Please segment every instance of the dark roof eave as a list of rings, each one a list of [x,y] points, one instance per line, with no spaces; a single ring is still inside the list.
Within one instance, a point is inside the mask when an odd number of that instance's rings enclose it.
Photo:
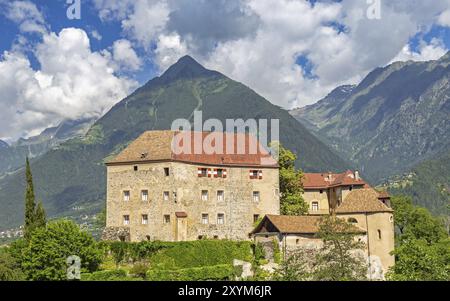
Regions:
[[[187,161],[172,159],[163,159],[159,160],[146,160],[130,161],[108,162],[105,163],[106,166],[113,166],[132,165],[139,164],[154,163],[158,163],[173,162],[189,164],[195,165],[210,166],[236,167],[254,167],[265,168],[278,169],[279,165],[278,164],[274,165],[268,165],[246,164],[241,164],[243,163],[235,164],[229,163],[213,164],[201,162]]]

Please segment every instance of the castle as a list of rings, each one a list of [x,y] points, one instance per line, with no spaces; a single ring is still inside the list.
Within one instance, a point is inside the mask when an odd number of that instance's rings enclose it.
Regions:
[[[365,256],[378,262],[373,266],[381,266],[383,274],[394,262],[394,258],[390,253],[394,248],[394,234],[393,211],[390,207],[389,196],[384,193],[380,194],[368,185],[356,172],[348,171],[341,174],[325,173],[306,173],[303,178],[304,198],[310,208],[308,216],[280,216],[279,165],[265,149],[249,134],[214,133],[214,150],[195,150],[195,145],[185,144],[200,137],[200,143],[211,142],[211,133],[162,131],[149,131],[144,133],[114,158],[107,163],[107,226],[103,234],[105,240],[139,241],[146,240],[181,241],[208,238],[242,240],[255,239],[263,242],[276,237],[284,250],[301,247],[320,247],[320,242],[315,237],[320,216],[332,214],[345,219],[354,225],[366,245]],[[184,143],[174,147],[174,142],[177,138]],[[257,145],[255,152],[250,145]],[[228,143],[216,143],[220,140]],[[229,151],[230,144],[234,152]]]

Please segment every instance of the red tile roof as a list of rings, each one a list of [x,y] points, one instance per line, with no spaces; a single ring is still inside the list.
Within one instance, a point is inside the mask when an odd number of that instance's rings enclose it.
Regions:
[[[329,173],[305,173],[302,181],[304,189],[324,189],[332,187],[344,186],[357,185],[363,185],[369,188],[369,185],[361,178],[357,179],[354,172],[349,170],[341,174]]]
[[[134,141],[124,150],[113,159],[106,165],[133,164],[158,161],[173,161],[220,166],[245,166],[278,167],[278,163],[258,141],[251,135],[242,133],[196,132],[156,131],[146,131]],[[212,150],[203,149],[202,144],[214,146]],[[199,148],[196,155],[196,146]],[[194,141],[200,142],[196,145]]]

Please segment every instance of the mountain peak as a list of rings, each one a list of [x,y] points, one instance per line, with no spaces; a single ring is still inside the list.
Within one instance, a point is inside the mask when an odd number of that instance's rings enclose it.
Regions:
[[[8,148],[9,147],[8,143],[4,142],[5,141],[0,140],[0,149],[4,148]]]
[[[163,73],[159,79],[165,83],[181,79],[190,79],[202,77],[208,77],[217,76],[221,74],[215,71],[209,70],[204,67],[199,63],[195,59],[188,55],[187,55],[180,58],[176,63],[171,66]]]

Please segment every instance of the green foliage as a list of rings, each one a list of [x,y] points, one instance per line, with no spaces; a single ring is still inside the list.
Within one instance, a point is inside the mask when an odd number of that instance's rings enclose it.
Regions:
[[[20,265],[16,260],[10,253],[8,248],[0,248],[0,281],[18,281],[25,280],[25,276],[22,271]]]
[[[60,220],[48,224],[46,228],[42,228],[34,230],[29,240],[29,244],[25,246],[21,253],[21,266],[29,280],[63,280],[67,279],[67,258],[74,255],[80,257],[82,272],[92,272],[96,270],[101,262],[103,252],[99,247],[90,234],[81,230],[75,223],[67,220]]]
[[[401,195],[392,197],[391,201],[394,209],[394,217],[396,226],[398,230],[396,234],[396,247],[394,253],[396,259],[395,266],[391,268],[388,274],[388,279],[404,281],[411,280],[450,280],[450,240],[448,237],[448,233],[440,219],[433,217],[427,209],[412,205],[412,199]]]
[[[147,272],[147,279],[151,281],[194,281],[217,280],[232,280],[235,275],[235,271],[233,265],[229,264],[223,264],[219,265],[188,268],[173,270],[168,270],[152,269]]]
[[[31,169],[28,157],[26,159],[26,183],[25,206],[25,219],[24,234],[25,238],[29,239],[34,228],[35,214],[36,207],[33,180]]]
[[[127,277],[127,273],[125,270],[117,269],[118,270],[99,271],[91,273],[82,273],[81,276],[81,280],[84,281],[128,281],[132,279],[129,277]]]
[[[28,156],[26,159],[26,183],[25,206],[25,218],[24,235],[26,239],[30,239],[33,231],[38,228],[44,227],[46,224],[46,216],[44,208],[41,201],[36,207],[35,198],[34,187],[33,182],[33,178],[29,161]]]
[[[273,277],[272,275],[272,280],[283,281],[305,281],[310,279],[311,275],[312,267],[310,263],[311,261],[308,257],[306,250],[298,250],[296,251],[290,252],[289,256],[281,263],[279,268],[275,271]]]
[[[143,262],[137,262],[139,263],[135,263],[130,271],[130,274],[134,275],[135,277],[139,277],[145,279],[146,279],[146,274],[149,269],[149,265],[147,263]]]
[[[272,239],[273,249],[273,254],[274,262],[279,264],[279,262],[280,264],[282,259],[281,257],[281,253],[278,241],[276,238],[274,238]]]
[[[303,215],[308,213],[308,205],[303,198],[303,189],[301,180],[303,176],[302,170],[296,170],[295,163],[297,157],[294,153],[280,145],[279,144],[280,188],[281,195],[280,199],[281,213],[285,215]]]
[[[397,242],[400,243],[405,240],[418,239],[424,239],[429,244],[433,244],[449,236],[442,222],[442,221],[432,216],[430,212],[426,209],[412,205],[412,201],[411,198],[403,196],[394,196],[391,200],[392,206],[394,210],[394,216],[395,224],[398,229],[397,238]]]
[[[396,248],[395,252],[396,260],[395,266],[390,270],[387,276],[388,280],[401,281],[434,281],[439,280],[446,281],[450,281],[450,238],[430,246],[426,240],[409,239],[411,240],[404,241],[400,247]]]
[[[261,243],[257,243],[253,245],[253,249],[254,257],[256,262],[261,262],[259,261],[265,260],[265,255],[266,257],[265,251]]]
[[[315,265],[312,277],[314,280],[337,281],[347,281],[366,280],[367,267],[364,259],[355,255],[353,251],[363,249],[364,244],[355,240],[354,226],[342,219],[333,216],[323,217],[319,230],[318,237],[323,240],[324,246],[317,255],[315,259]]]

